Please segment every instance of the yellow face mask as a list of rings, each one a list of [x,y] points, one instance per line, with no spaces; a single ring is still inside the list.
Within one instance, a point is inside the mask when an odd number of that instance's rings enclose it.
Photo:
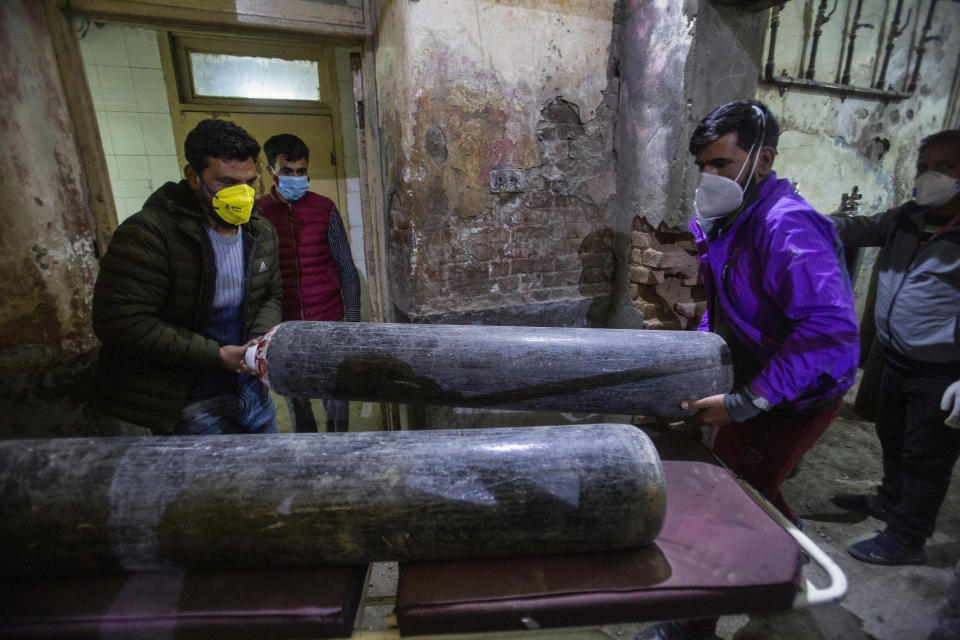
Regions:
[[[247,184],[239,184],[221,190],[213,194],[211,205],[220,218],[229,224],[236,225],[244,224],[249,221],[255,197],[255,190]]]

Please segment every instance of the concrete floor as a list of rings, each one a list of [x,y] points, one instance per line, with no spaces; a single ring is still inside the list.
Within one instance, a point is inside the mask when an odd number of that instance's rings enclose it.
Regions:
[[[829,501],[836,492],[869,491],[881,477],[880,449],[871,424],[858,418],[847,405],[827,432],[802,461],[799,473],[784,486],[787,499],[804,521],[804,532],[843,569],[849,583],[848,592],[841,602],[767,616],[730,616],[721,619],[718,636],[726,640],[926,640],[935,623],[936,613],[960,557],[960,465],[955,469],[954,481],[940,514],[937,530],[926,547],[928,562],[926,566],[888,567],[865,564],[850,557],[846,550],[849,544],[872,536],[883,523],[863,514],[849,514]],[[353,638],[397,638],[391,600],[396,588],[396,566],[392,562],[373,565],[368,600]],[[582,640],[607,638],[631,640],[645,624],[631,624],[589,628],[498,634],[475,634],[461,638],[505,638]],[[804,575],[820,587],[826,582],[809,564]]]

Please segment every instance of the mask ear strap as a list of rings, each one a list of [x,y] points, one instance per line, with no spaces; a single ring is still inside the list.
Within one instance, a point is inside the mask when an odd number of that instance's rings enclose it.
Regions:
[[[758,139],[760,148],[764,143],[766,122],[765,115],[762,109],[756,105],[752,105],[752,109],[759,115],[760,119],[760,135]]]
[[[216,193],[211,190],[202,177],[202,175],[198,174],[198,176],[200,183],[205,191],[212,197],[216,195]]]
[[[747,178],[747,185],[749,188],[750,182],[755,173],[759,158],[759,154],[762,149],[765,137],[765,133],[766,121],[764,112],[756,105],[752,105],[753,110],[760,116],[760,131],[759,136],[751,148],[756,147],[756,153],[751,171]]]
[[[749,157],[754,151],[756,145],[754,143],[748,151],[747,157],[745,159],[734,181],[739,185],[739,181],[746,167],[747,162],[749,162]],[[747,183],[749,186],[749,175],[747,178]]]

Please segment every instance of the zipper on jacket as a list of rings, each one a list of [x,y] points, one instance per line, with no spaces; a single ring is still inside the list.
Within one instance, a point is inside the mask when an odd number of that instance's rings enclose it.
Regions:
[[[298,312],[300,320],[304,320],[304,315],[302,295],[302,289],[301,274],[298,243],[294,221],[294,212],[291,203],[287,202],[288,212],[288,218],[293,248],[295,274],[296,292],[298,304]]]

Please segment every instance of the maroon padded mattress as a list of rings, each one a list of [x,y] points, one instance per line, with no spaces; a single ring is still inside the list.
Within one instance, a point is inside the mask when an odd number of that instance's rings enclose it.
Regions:
[[[295,568],[185,572],[176,571],[49,578],[0,583],[0,638],[173,638],[178,639],[328,637],[350,636],[366,573],[366,565],[343,565],[312,568]]]
[[[616,623],[790,609],[800,581],[801,557],[796,541],[755,503],[726,469],[698,456],[696,460],[662,460],[668,496],[665,524],[655,543],[644,548],[591,554],[468,561],[400,563],[397,608],[399,628],[404,635],[471,632]]]

